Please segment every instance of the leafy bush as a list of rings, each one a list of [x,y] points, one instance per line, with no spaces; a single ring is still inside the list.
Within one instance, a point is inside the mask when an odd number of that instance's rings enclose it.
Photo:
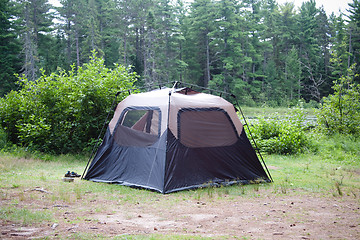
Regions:
[[[7,136],[4,130],[0,128],[0,150],[4,148],[7,144]]]
[[[355,65],[348,69],[348,73],[346,76],[342,76],[339,80],[335,81],[333,88],[335,93],[323,99],[322,108],[317,112],[317,116],[319,127],[319,129],[327,134],[333,134],[337,133],[344,134],[360,135],[360,84],[353,81],[356,76],[354,73]]]
[[[100,131],[115,95],[117,92],[131,87],[136,78],[135,73],[130,73],[124,66],[116,65],[112,70],[105,67],[103,59],[97,58],[94,53],[90,62],[75,70],[74,65],[69,72],[63,71],[46,76],[43,72],[41,77],[35,81],[31,81],[25,78],[19,77],[20,90],[16,92],[12,91],[0,100],[0,123],[8,136],[11,142],[36,150],[49,153],[73,153],[82,151],[92,139],[96,139]]]
[[[308,126],[305,122],[305,115],[299,110],[292,113],[281,118],[260,118],[258,122],[253,124],[250,128],[252,135],[261,151],[271,154],[275,153],[278,154],[294,154],[302,152],[307,149],[312,148],[313,146],[310,140],[305,133]]]

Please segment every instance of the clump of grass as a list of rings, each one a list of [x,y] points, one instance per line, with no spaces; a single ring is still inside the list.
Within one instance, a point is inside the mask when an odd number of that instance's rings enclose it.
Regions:
[[[51,214],[48,212],[43,210],[39,211],[33,211],[26,209],[21,209],[14,207],[3,207],[5,208],[0,208],[0,219],[11,221],[16,223],[20,223],[25,225],[29,225],[35,223],[40,223],[45,221],[49,221],[53,220]]]
[[[76,199],[78,199],[78,200],[82,198],[82,190],[81,186],[77,185],[74,187],[74,191]]]
[[[24,196],[24,192],[20,192],[18,198],[19,196],[19,201],[25,201],[26,199],[25,194]]]
[[[209,198],[213,198],[214,192],[214,190],[215,186],[211,185],[210,185],[206,188],[207,190],[207,194]]]
[[[343,193],[340,186],[342,185],[339,181],[335,181],[335,185],[334,183],[335,187],[335,189],[337,193],[339,196],[343,196]]]
[[[72,201],[71,195],[72,197],[71,191],[67,188],[60,188],[58,191],[58,199],[65,202],[69,203],[73,202]]]
[[[244,185],[243,184],[239,184],[239,188],[240,190],[239,195],[245,195],[246,193],[246,189]]]
[[[282,194],[287,194],[288,186],[288,185],[286,181],[282,182],[280,184],[280,190]]]

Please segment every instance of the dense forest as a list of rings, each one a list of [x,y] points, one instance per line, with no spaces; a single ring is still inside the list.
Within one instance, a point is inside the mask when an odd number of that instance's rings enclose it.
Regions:
[[[360,2],[356,0],[350,3],[345,13],[327,15],[323,8],[317,8],[314,0],[306,1],[297,9],[292,2],[280,5],[274,0],[141,0],[60,0],[62,7],[54,7],[46,0],[0,0],[0,96],[18,88],[17,81],[19,75],[33,82],[40,77],[42,72],[47,74],[79,67],[89,62],[93,51],[97,52],[98,56],[104,59],[104,64],[111,69],[120,64],[129,67],[140,76],[135,85],[142,86],[178,81],[191,83],[233,93],[247,105],[263,103],[274,106],[295,104],[300,100],[319,102],[322,98],[332,92],[333,81],[347,74],[347,69],[355,64],[355,73],[359,73],[360,49]]]

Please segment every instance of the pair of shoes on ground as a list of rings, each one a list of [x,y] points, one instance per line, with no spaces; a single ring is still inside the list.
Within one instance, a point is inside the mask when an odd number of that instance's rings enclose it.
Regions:
[[[65,177],[72,177],[70,178],[79,177],[82,176],[76,173],[77,172],[72,172],[68,171],[65,175]]]

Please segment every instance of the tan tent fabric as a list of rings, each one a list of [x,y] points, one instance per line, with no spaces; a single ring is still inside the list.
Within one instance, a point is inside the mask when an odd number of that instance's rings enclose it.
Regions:
[[[238,117],[232,104],[220,97],[208,94],[192,91],[188,94],[183,94],[187,91],[177,91],[173,89],[165,88],[167,89],[155,90],[150,92],[134,94],[129,96],[124,100],[118,104],[114,116],[109,125],[110,131],[112,134],[117,124],[122,113],[128,106],[134,107],[136,106],[141,108],[158,106],[160,108],[161,114],[161,135],[167,128],[168,109],[170,109],[169,120],[169,128],[176,138],[178,135],[178,114],[181,109],[189,108],[198,109],[202,109],[211,108],[215,106],[223,110],[228,114],[234,125],[238,136],[242,133],[243,127]],[[169,100],[171,105],[169,107]],[[170,94],[170,101],[169,99],[169,93]]]

